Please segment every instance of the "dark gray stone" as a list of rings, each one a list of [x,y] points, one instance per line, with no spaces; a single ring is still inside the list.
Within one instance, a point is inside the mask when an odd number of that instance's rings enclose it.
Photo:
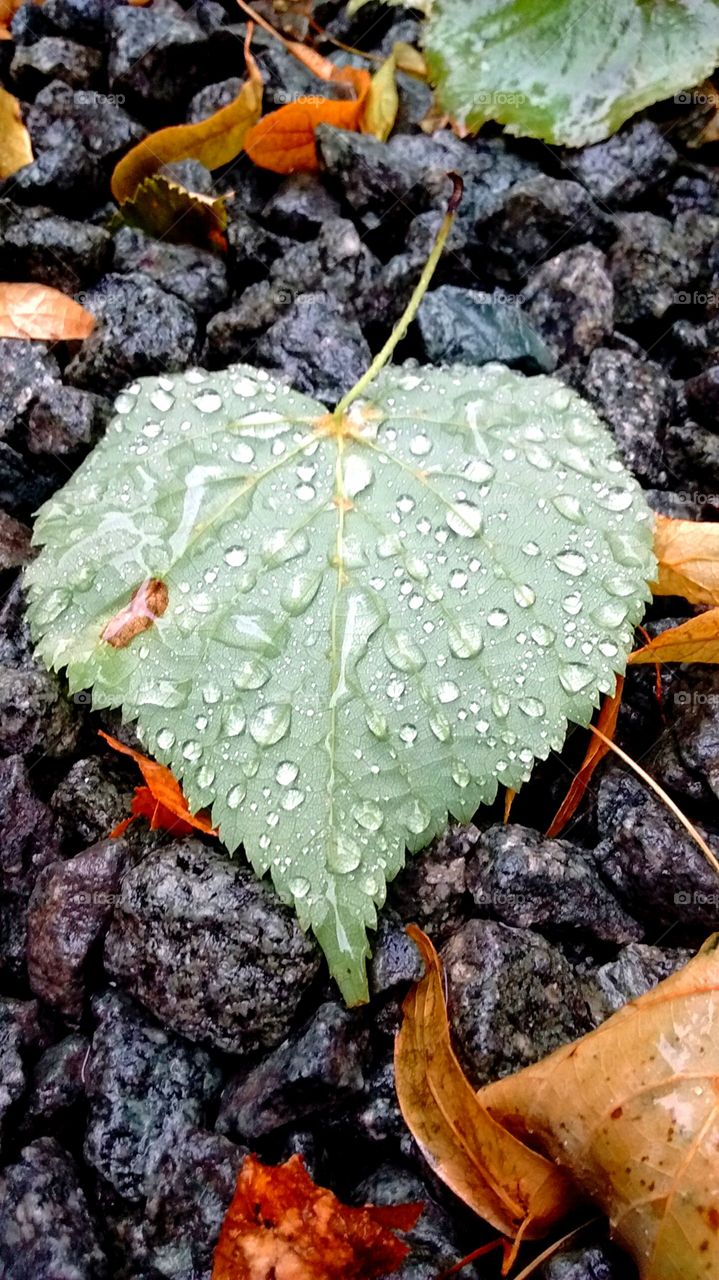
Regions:
[[[154,239],[141,231],[125,226],[114,235],[113,270],[120,272],[140,272],[148,276],[166,291],[179,297],[199,316],[207,316],[217,311],[226,304],[228,297],[227,271],[223,260],[216,254],[204,249],[186,245],[177,245]]]
[[[637,999],[670,976],[689,961],[692,953],[683,949],[665,950],[659,947],[638,943],[631,943],[620,951],[616,959],[600,967],[594,976],[596,984],[600,990],[608,1015],[616,1011],[629,1001]]]
[[[408,936],[400,917],[389,907],[380,913],[376,934],[373,940],[372,955],[368,968],[370,990],[372,995],[383,993],[403,984],[417,981],[422,977],[423,967],[420,955],[415,945]]]
[[[178,298],[162,289],[144,274],[134,272],[128,275],[109,274],[84,296],[84,306],[97,318],[95,327],[67,368],[65,377],[75,385],[112,394],[137,377],[153,373],[162,373],[185,367],[195,353],[197,334],[196,321],[190,308]]]
[[[0,186],[0,196],[11,196],[14,201],[24,204],[49,205],[74,217],[89,209],[97,202],[101,187],[101,176],[98,166],[85,147],[79,127],[69,118],[52,121],[41,130],[37,128],[33,133],[36,155],[34,161],[18,170]]]
[[[3,374],[0,390],[0,440],[17,430],[25,420],[31,408],[43,391],[56,387],[59,383],[60,371],[56,360],[44,343],[9,338],[0,340],[0,364]]]
[[[448,995],[448,1010],[458,1055],[472,1083],[477,1086],[526,1066],[593,1028],[592,1018],[575,973],[561,953],[535,933],[511,928],[491,921],[471,920],[452,936],[442,952]]]
[[[43,9],[43,16],[47,23],[60,32],[91,44],[102,45],[108,21],[114,7],[116,7],[115,0],[46,0]]]
[[[30,412],[27,430],[27,446],[30,453],[77,460],[97,441],[110,416],[110,406],[102,397],[71,387],[56,385],[41,393]]]
[[[618,224],[618,236],[609,253],[609,268],[615,287],[615,312],[617,324],[622,327],[662,318],[671,307],[686,305],[693,291],[709,285],[713,264],[712,253],[719,235],[719,218],[694,212],[679,215],[674,223],[647,212],[624,214]]]
[[[129,816],[133,790],[123,773],[117,771],[113,761],[92,756],[76,761],[52,794],[51,807],[66,841],[76,847],[83,848],[102,840],[124,819]]]
[[[0,1202],[4,1206],[0,1218],[0,1272],[13,1280],[104,1280],[109,1274],[106,1258],[102,1250],[74,1162],[53,1138],[41,1138],[24,1149],[17,1162],[0,1171]]]
[[[480,838],[480,832],[474,824],[463,826],[454,824],[425,850],[410,859],[390,889],[390,901],[405,922],[415,922],[431,935],[436,945],[440,944],[459,928],[466,919],[472,906],[466,883],[466,866]]]
[[[282,286],[263,279],[245,289],[240,299],[225,311],[219,312],[208,321],[206,332],[206,341],[203,363],[212,368],[223,367],[234,361],[245,359],[253,360],[256,338],[285,313],[293,301],[293,296]]]
[[[300,240],[308,240],[317,235],[326,223],[340,216],[340,207],[321,180],[313,173],[297,173],[287,178],[270,198],[262,214],[274,232]]]
[[[602,882],[579,848],[568,841],[546,839],[533,829],[514,823],[493,826],[483,834],[466,868],[467,886],[480,912],[490,914],[507,924],[523,929],[538,925],[554,930],[581,929],[604,941],[618,943],[634,941],[643,937],[643,930],[628,914]]]
[[[5,280],[37,281],[71,295],[100,276],[108,255],[111,238],[104,229],[68,219],[42,208],[25,208],[3,200],[0,204],[0,269]],[[33,343],[35,350],[41,349],[39,343]]]
[[[81,142],[91,160],[105,167],[112,166],[122,153],[142,138],[146,130],[124,110],[116,95],[99,93],[92,90],[75,90],[60,81],[54,81],[39,92],[34,103],[29,107],[26,122],[36,149],[42,149],[49,127],[66,122],[75,131],[73,135]]]
[[[517,305],[509,305],[487,293],[445,285],[426,295],[420,306],[417,321],[427,359],[433,363],[458,363],[479,366],[492,361],[498,361],[527,372],[549,372],[554,368],[555,359],[536,330]]]
[[[0,886],[5,893],[29,896],[38,873],[59,857],[59,842],[56,823],[49,808],[33,791],[25,762],[20,755],[0,760]]]
[[[353,223],[344,218],[330,218],[321,228],[316,240],[308,244],[293,244],[270,266],[269,277],[271,282],[285,290],[290,298],[325,290],[343,303],[353,303],[370,282],[377,263],[362,241]]]
[[[70,1034],[46,1050],[32,1069],[21,1122],[22,1132],[33,1136],[38,1133],[73,1136],[73,1127],[82,1121],[82,1107],[85,1100],[83,1073],[90,1045],[89,1039],[84,1035]]]
[[[333,407],[360,378],[371,362],[371,352],[358,323],[344,316],[342,304],[332,295],[319,292],[304,294],[296,299],[281,319],[275,322],[257,343],[255,353],[256,363],[275,369],[297,390],[313,396],[329,407]]]
[[[251,870],[195,840],[183,840],[154,851],[125,874],[104,953],[109,972],[169,1026],[192,1039],[243,1055],[275,1046],[287,1035],[302,995],[307,991],[318,968],[318,952],[267,884],[257,880]]]
[[[180,6],[166,3],[161,7],[116,7],[109,22],[108,79],[111,91],[126,94],[130,100],[158,112],[181,108],[201,85],[207,68],[208,48],[208,35]]]
[[[207,85],[198,91],[190,101],[187,116],[188,123],[198,123],[232,102],[239,94],[243,85],[243,79],[238,76],[233,76],[220,82]]]
[[[38,876],[30,901],[28,920],[27,961],[31,989],[73,1026],[78,1026],[85,1007],[89,964],[106,931],[118,890],[122,869],[128,854],[127,844],[122,840],[106,839],[66,861],[57,862],[43,869]]]
[[[356,1188],[353,1198],[358,1205],[369,1203],[383,1205],[423,1203],[423,1211],[414,1228],[403,1236],[410,1248],[410,1253],[400,1268],[392,1273],[388,1280],[435,1280],[467,1253],[458,1237],[456,1222],[444,1208],[432,1197],[423,1181],[404,1167],[390,1164],[383,1164]],[[468,1280],[472,1280],[473,1270],[468,1267],[464,1273]]]
[[[581,245],[558,254],[531,274],[522,294],[522,301],[533,327],[558,359],[569,360],[586,357],[612,333],[614,321],[614,290],[604,254],[593,245]]]
[[[223,1095],[218,1120],[218,1130],[228,1136],[252,1142],[274,1131],[339,1105],[350,1097],[361,1092],[365,1084],[363,1069],[368,1037],[354,1016],[335,1003],[324,1003],[299,1031],[265,1058],[245,1076],[230,1081]]]
[[[651,193],[665,183],[677,163],[678,155],[658,124],[648,119],[639,119],[631,122],[618,133],[604,141],[575,152],[569,152],[563,157],[570,176],[582,183],[599,203],[614,208],[629,206],[641,199],[651,199]]]
[[[714,431],[691,420],[672,422],[667,428],[663,445],[668,471],[681,482],[685,482],[684,492],[693,490],[700,494],[702,503],[706,503],[706,495],[719,493],[719,436]]]
[[[598,236],[600,222],[599,213],[585,189],[577,183],[563,181],[543,175],[516,183],[502,195],[488,214],[479,216],[476,229],[489,265],[498,281],[525,283],[526,279],[541,263],[563,251]]]
[[[18,568],[27,564],[32,557],[33,553],[31,545],[31,531],[27,526],[6,513],[0,510],[0,572],[4,572]]]
[[[103,60],[99,51],[59,36],[44,36],[31,45],[17,47],[11,64],[10,73],[18,92],[25,96],[34,96],[42,86],[53,80],[59,80],[76,89],[93,85],[98,82]]]
[[[610,1245],[601,1243],[568,1250],[558,1254],[546,1262],[538,1274],[540,1280],[629,1280],[626,1257],[622,1255]]]
[[[693,417],[703,424],[711,428],[715,427],[719,413],[719,364],[713,364],[701,373],[686,382],[684,390],[688,409]]]
[[[93,1006],[97,1022],[85,1075],[90,1111],[84,1149],[85,1160],[127,1200],[136,1201],[154,1193],[159,1165],[166,1152],[176,1148],[189,1129],[203,1125],[207,1110],[219,1090],[220,1074],[204,1051],[161,1029],[126,998],[112,991],[96,999]]]
[[[0,757],[18,754],[24,755],[41,748],[45,754],[61,757],[72,751],[77,742],[78,724],[72,708],[67,702],[55,677],[40,667],[18,670],[0,665]]]
[[[22,1041],[21,1029],[11,1009],[5,1001],[0,1000],[0,1144],[3,1140],[6,1118],[14,1103],[18,1101],[25,1091],[26,1079],[21,1053]]]
[[[599,412],[612,429],[621,455],[627,466],[647,484],[660,485],[667,479],[662,447],[664,433],[674,410],[676,395],[672,381],[658,364],[636,357],[629,352],[599,347],[592,353],[584,379],[584,390]]]
[[[288,240],[277,236],[260,224],[244,210],[238,209],[230,213],[227,230],[228,250],[228,268],[232,285],[239,291],[264,278],[272,265],[288,248]]]

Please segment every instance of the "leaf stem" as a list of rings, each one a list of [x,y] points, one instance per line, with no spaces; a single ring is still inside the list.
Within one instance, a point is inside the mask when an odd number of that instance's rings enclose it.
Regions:
[[[434,274],[450,234],[463,193],[463,181],[457,173],[452,172],[447,175],[453,181],[453,191],[447,206],[447,210],[429,257],[402,317],[398,321],[388,339],[365,373],[336,406],[333,416],[339,420],[351,405],[364,391],[390,359],[395,349],[405,336],[417,312]]]

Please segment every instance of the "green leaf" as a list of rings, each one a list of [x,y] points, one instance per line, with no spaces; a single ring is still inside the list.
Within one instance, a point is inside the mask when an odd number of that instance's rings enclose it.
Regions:
[[[509,133],[541,138],[550,143],[580,146],[610,136],[629,116],[710,76],[719,61],[719,0],[530,0],[435,0],[426,37],[426,51],[432,77],[438,83],[441,108],[473,130],[491,119],[505,125]]]
[[[192,810],[208,806],[229,850],[242,843],[258,874],[270,871],[278,892],[316,934],[348,1002],[366,999],[367,931],[408,848],[416,851],[446,826],[448,812],[465,821],[496,795],[498,781],[516,789],[529,775],[534,759],[562,746],[568,719],[584,724],[626,660],[654,571],[651,518],[637,485],[616,458],[613,441],[590,407],[558,380],[523,377],[500,366],[386,369],[339,424],[320,405],[247,365],[216,373],[198,371],[141,380],[121,395],[106,438],[37,517],[36,541],[46,546],[27,572],[32,632],[47,666],[67,669],[71,691],[92,687],[95,706],[122,706],[148,750],[180,777]],[[148,627],[122,646],[101,637],[124,632],[132,596]]]

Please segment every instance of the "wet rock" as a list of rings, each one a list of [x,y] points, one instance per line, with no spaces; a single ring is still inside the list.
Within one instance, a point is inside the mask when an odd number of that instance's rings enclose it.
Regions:
[[[713,364],[701,373],[687,381],[684,390],[687,404],[690,414],[703,424],[711,428],[715,425],[719,416],[719,364]]]
[[[218,1134],[195,1128],[184,1133],[178,1143],[169,1148],[159,1161],[146,1207],[147,1224],[145,1233],[148,1245],[148,1259],[158,1274],[172,1280],[209,1280],[213,1254],[223,1220],[233,1195],[239,1170],[245,1151]]]
[[[531,274],[522,294],[522,301],[532,325],[553,353],[556,359],[569,360],[586,357],[612,333],[614,321],[614,291],[611,278],[608,273],[605,255],[593,245],[581,245],[558,254]]]
[[[44,36],[31,45],[17,47],[11,64],[10,73],[18,92],[25,96],[33,96],[49,81],[60,80],[74,88],[87,87],[97,82],[102,66],[102,56],[99,51],[65,38],[54,36]]]
[[[343,303],[353,302],[371,281],[376,262],[362,241],[353,223],[344,218],[331,218],[322,227],[314,243],[292,245],[270,268],[269,276],[272,283],[284,289],[291,298],[325,289]]]
[[[40,147],[33,162],[20,169],[4,183],[0,183],[0,196],[11,195],[16,202],[51,206],[74,217],[93,206],[99,195],[101,178],[97,166],[86,149],[78,126],[70,119],[51,122],[42,133]]]
[[[22,1045],[21,1030],[11,1010],[5,1001],[0,1000],[0,1143],[2,1140],[7,1116],[14,1103],[18,1101],[24,1092],[26,1082],[24,1069],[20,1051]]]
[[[636,999],[670,976],[690,960],[691,952],[682,949],[666,950],[659,947],[633,942],[621,950],[616,959],[600,967],[595,974],[595,981],[600,990],[608,1014],[616,1011],[629,1001]]]
[[[328,1108],[334,1108],[362,1090],[364,1085],[363,1066],[367,1045],[367,1034],[352,1014],[337,1004],[325,1003],[297,1033],[267,1056],[247,1075],[230,1082],[222,1097],[218,1121],[219,1132],[251,1143],[275,1130],[304,1119]]]
[[[427,359],[434,363],[459,363],[478,366],[496,360],[527,372],[550,371],[554,368],[555,360],[540,336],[518,307],[495,300],[492,295],[473,290],[445,285],[426,295],[420,306],[417,321]]]
[[[610,884],[636,917],[651,922],[652,926],[680,921],[684,924],[716,928],[719,923],[719,898],[716,885],[716,875],[695,843],[661,802],[638,779],[612,768],[601,779],[597,803],[597,823],[601,839],[591,856],[604,880]],[[709,844],[719,852],[719,840],[709,835]]]
[[[16,670],[0,665],[0,756],[24,755],[39,749],[52,756],[63,756],[72,751],[77,741],[78,725],[73,710],[64,697],[56,677],[39,668]]]
[[[131,102],[164,114],[181,108],[200,85],[206,68],[208,36],[196,22],[177,5],[165,4],[162,8],[116,7],[109,22],[108,79],[112,91],[126,94]]]
[[[622,1255],[609,1244],[597,1244],[569,1250],[558,1254],[546,1262],[539,1273],[539,1280],[628,1280],[626,1256]]]
[[[599,213],[585,189],[575,182],[563,181],[545,176],[539,176],[515,184],[506,191],[489,214],[478,219],[476,230],[487,255],[487,262],[499,282],[523,282],[540,264],[557,253],[594,238],[599,231]]]
[[[107,760],[93,756],[76,761],[52,795],[51,808],[56,817],[58,826],[66,840],[81,848],[103,840],[116,825],[129,815],[132,798],[132,786],[128,784],[123,773],[117,771]]]
[[[16,1280],[37,1280],[54,1277],[70,1280],[105,1280],[109,1274],[107,1265],[74,1162],[53,1138],[42,1138],[25,1148],[17,1162],[0,1171],[0,1202],[4,1205],[0,1217],[0,1271]]]
[[[236,98],[241,91],[243,84],[242,77],[233,76],[220,82],[207,85],[194,95],[189,104],[187,115],[188,123],[198,123],[226,106]]]
[[[600,414],[612,428],[621,456],[636,476],[651,485],[660,485],[667,479],[661,442],[675,406],[675,391],[671,380],[657,363],[639,358],[628,352],[599,347],[591,356],[584,380],[584,390]]]
[[[185,367],[190,361],[195,351],[197,335],[196,321],[190,308],[178,298],[158,286],[144,274],[134,272],[127,275],[109,274],[84,296],[84,306],[98,319],[95,327],[67,368],[66,377],[72,384],[112,394],[137,377]]]
[[[677,163],[677,154],[657,123],[647,119],[637,119],[607,140],[567,154],[565,163],[571,177],[582,183],[599,203],[615,208],[625,207],[633,204],[641,198],[651,199],[651,193],[664,184]]]
[[[708,285],[712,271],[712,251],[719,233],[719,219],[700,213],[681,214],[674,223],[647,212],[624,214],[618,225],[618,236],[609,253],[609,267],[615,288],[615,312],[617,324],[622,327],[662,318],[671,307],[685,305],[693,289]]]
[[[104,167],[112,166],[122,153],[141,139],[146,130],[124,110],[116,95],[99,93],[92,90],[75,90],[60,81],[55,81],[40,91],[27,113],[26,122],[36,149],[42,149],[49,129],[54,126],[66,124],[71,128],[73,137],[80,141],[91,161]]]
[[[269,200],[262,214],[274,232],[299,240],[309,240],[318,234],[326,223],[339,217],[340,213],[339,204],[330,194],[321,180],[313,173],[298,173],[287,178]]]
[[[78,1025],[84,1009],[89,965],[104,935],[112,912],[128,850],[125,841],[107,839],[66,861],[55,863],[40,871],[30,901],[28,920],[27,964],[31,989],[72,1025]]]
[[[218,255],[207,250],[187,245],[176,245],[153,238],[129,227],[123,227],[114,236],[113,267],[116,272],[140,272],[148,276],[166,291],[179,297],[200,317],[213,314],[226,304],[228,297],[228,282],[225,264]]]
[[[28,563],[32,556],[31,539],[31,531],[27,526],[6,513],[0,510],[0,573],[21,567]]]
[[[40,394],[30,413],[27,431],[27,446],[31,454],[46,454],[54,457],[77,459],[95,443],[110,416],[110,406],[102,397],[71,387],[56,385]]]
[[[341,303],[332,295],[318,292],[301,295],[289,308],[284,316],[273,324],[257,344],[255,354],[257,363],[275,369],[297,390],[313,396],[329,407],[333,407],[360,378],[371,362],[371,352],[358,323],[345,317]]]
[[[452,936],[442,952],[448,991],[449,1016],[461,1061],[472,1083],[477,1086],[530,1064],[591,1029],[592,1019],[575,973],[560,952],[536,934],[488,921],[471,920]]]
[[[485,832],[467,864],[466,883],[475,903],[482,913],[489,913],[507,924],[522,928],[545,926],[553,930],[582,929],[605,941],[619,943],[641,939],[643,931],[602,883],[591,863],[586,860],[578,847],[565,840],[547,840],[533,829],[514,823],[494,826]]]
[[[398,1149],[409,1155],[412,1150],[412,1141],[399,1108],[395,1084],[393,1057],[391,1043],[386,1058],[373,1066],[366,1076],[365,1090],[358,1106],[350,1108],[347,1114],[340,1113],[337,1123],[339,1127],[370,1144],[391,1143]]]
[[[240,290],[264,278],[272,265],[285,251],[288,245],[287,240],[275,235],[242,210],[235,210],[230,218],[227,229],[228,249],[228,268],[233,286]]]
[[[686,490],[695,489],[705,502],[709,484],[714,492],[719,492],[719,436],[713,431],[691,420],[683,422],[673,422],[667,427],[664,449],[668,470],[676,477],[686,481]]]
[[[252,50],[260,69],[264,83],[264,111],[267,112],[304,97],[315,98],[318,91],[318,80],[309,69],[280,44],[276,38],[255,27]],[[320,91],[324,91],[325,85]]]
[[[72,295],[101,274],[111,242],[109,234],[102,228],[64,218],[48,209],[25,208],[4,200],[0,204],[0,271],[6,280],[38,281]],[[37,351],[45,349],[38,343],[26,343]]]
[[[472,905],[466,882],[466,865],[480,839],[480,832],[474,824],[463,826],[453,823],[447,832],[418,854],[408,859],[406,866],[390,888],[390,901],[405,922],[415,922],[430,934],[436,945],[440,945],[466,920]]]
[[[358,1205],[369,1203],[383,1205],[390,1205],[423,1202],[424,1209],[414,1228],[403,1236],[412,1251],[397,1271],[392,1273],[391,1280],[433,1280],[458,1261],[468,1251],[459,1240],[455,1220],[430,1196],[426,1183],[402,1166],[383,1164],[356,1188],[353,1198]],[[469,1268],[466,1273],[469,1280],[473,1272]]]
[[[59,852],[59,840],[54,819],[49,807],[32,791],[27,766],[20,755],[0,760],[0,885],[2,892],[25,897],[29,896],[38,873],[57,859]]]
[[[125,874],[104,954],[109,972],[169,1026],[191,1039],[241,1054],[274,1047],[287,1035],[302,995],[307,991],[318,967],[318,952],[266,883],[257,880],[251,870],[194,840],[183,840],[154,851]]]
[[[153,1192],[159,1163],[167,1151],[177,1147],[188,1129],[203,1125],[206,1111],[219,1089],[220,1073],[203,1050],[192,1046],[158,1026],[126,998],[110,990],[92,1003],[97,1022],[85,1075],[90,1112],[84,1151],[86,1161],[127,1200],[137,1200]]]
[[[418,950],[407,934],[400,917],[388,907],[380,913],[377,930],[373,942],[372,955],[368,968],[370,990],[372,995],[383,993],[401,985],[419,980],[423,973],[423,966]]]
[[[668,187],[665,198],[670,213],[673,218],[681,213],[699,211],[719,217],[719,178],[713,168],[696,163],[688,164],[684,161],[679,172]]]
[[[58,385],[60,377],[60,370],[55,358],[44,343],[14,339],[0,339],[0,361],[3,371],[2,383],[0,387],[0,440],[19,428],[32,406],[43,391]]]
[[[87,43],[102,45],[108,20],[113,7],[112,0],[46,0],[43,9],[43,15],[47,23],[60,33],[72,35],[77,39]]]
[[[255,338],[286,312],[293,301],[293,296],[281,285],[275,285],[265,279],[249,286],[238,301],[225,311],[219,312],[208,321],[203,364],[210,368],[221,368],[232,362],[246,358],[254,360]]]
[[[719,765],[717,759],[717,744],[719,740],[719,679],[713,667],[694,665],[684,670],[675,670],[666,699],[671,708],[672,721],[670,737],[662,740],[673,744],[679,764],[685,776],[702,786],[697,796],[705,800],[719,795]],[[687,786],[685,781],[679,792],[686,794]]]
[[[0,505],[12,514],[21,518],[29,518],[60,484],[57,478],[29,465],[23,456],[4,441],[0,441]]]
[[[72,1134],[72,1125],[78,1121],[85,1098],[83,1071],[90,1045],[89,1039],[85,1035],[71,1034],[46,1050],[33,1068],[24,1105],[21,1125],[23,1133]]]

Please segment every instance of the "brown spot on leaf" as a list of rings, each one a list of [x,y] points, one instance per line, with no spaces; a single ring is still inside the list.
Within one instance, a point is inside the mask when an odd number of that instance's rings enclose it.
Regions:
[[[168,603],[168,593],[166,585],[160,579],[152,578],[145,580],[136,590],[129,603],[114,616],[106,625],[100,638],[112,646],[118,648],[126,647],[135,636],[147,630],[165,613]]]

